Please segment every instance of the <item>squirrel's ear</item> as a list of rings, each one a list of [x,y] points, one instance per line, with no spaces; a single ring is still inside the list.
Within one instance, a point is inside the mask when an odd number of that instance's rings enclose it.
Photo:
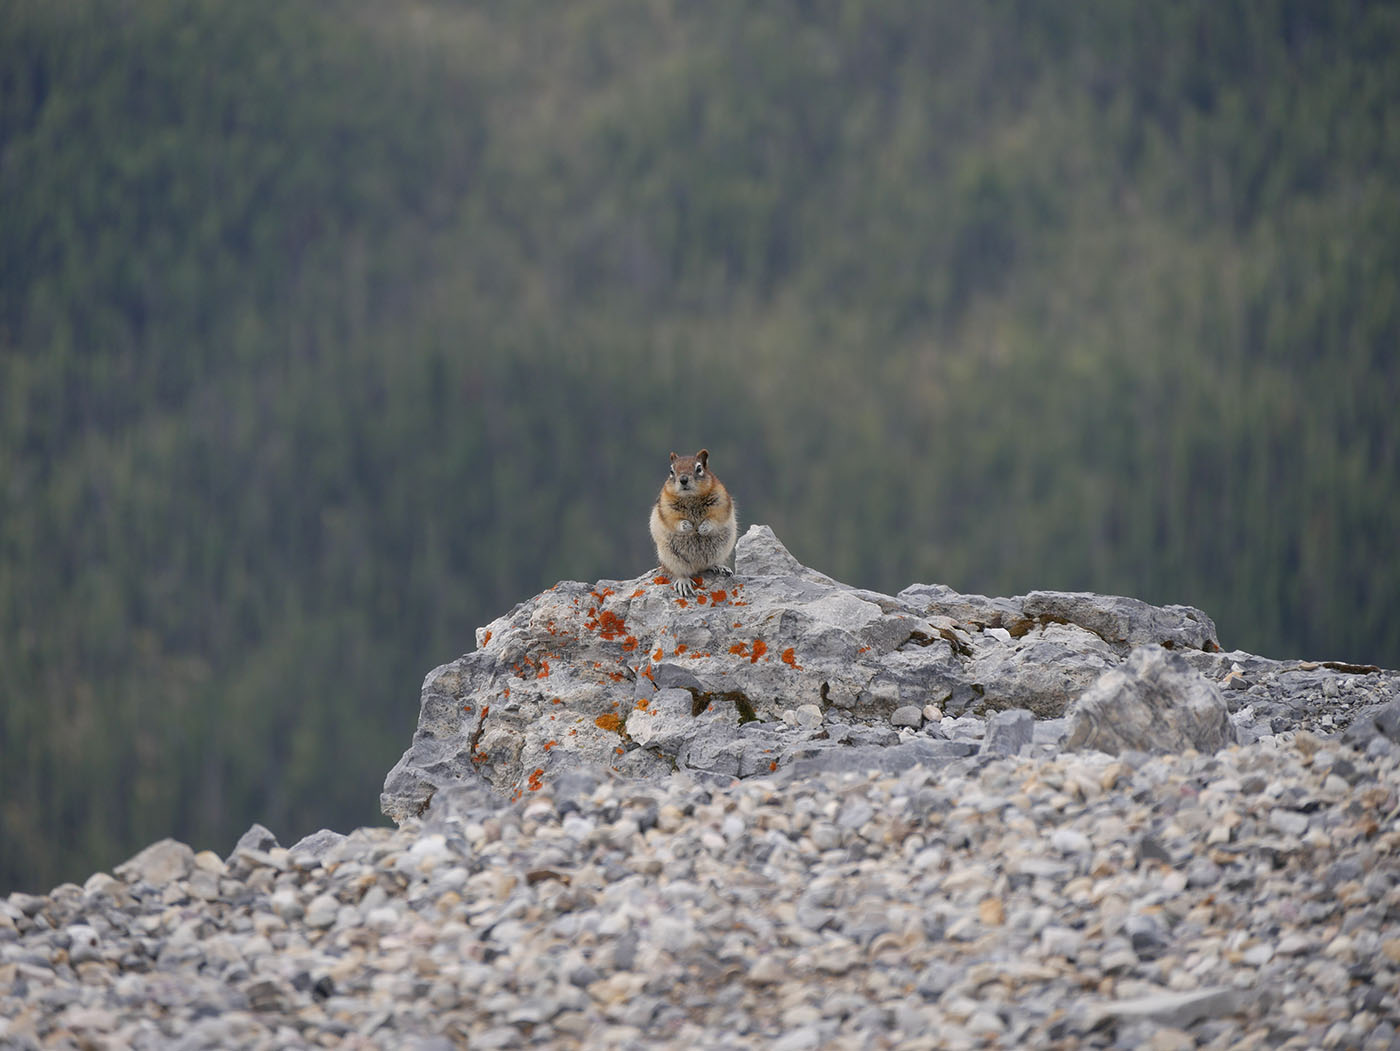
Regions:
[[[708,455],[708,449],[701,449],[698,453],[696,458],[697,458],[703,467],[707,467]]]
[[[679,458],[676,452],[672,451],[670,454],[670,460],[672,464]]]

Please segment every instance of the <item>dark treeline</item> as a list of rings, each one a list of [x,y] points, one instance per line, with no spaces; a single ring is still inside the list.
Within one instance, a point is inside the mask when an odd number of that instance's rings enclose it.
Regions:
[[[223,852],[256,819],[288,841],[317,828],[375,823],[381,778],[409,741],[422,674],[474,646],[473,629],[556,579],[628,578],[651,565],[644,519],[671,450],[708,447],[746,522],[769,522],[801,559],[851,583],[894,590],[918,579],[996,595],[1072,587],[1199,605],[1216,617],[1227,649],[1400,665],[1400,424],[1400,7],[1387,3],[874,3],[533,3],[12,0],[0,26],[0,892],[82,878],[165,834]]]

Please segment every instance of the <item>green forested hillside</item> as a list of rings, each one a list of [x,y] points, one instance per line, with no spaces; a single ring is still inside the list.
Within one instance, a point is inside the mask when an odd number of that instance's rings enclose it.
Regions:
[[[225,852],[254,819],[289,841],[316,828],[374,823],[381,778],[409,741],[422,674],[474,646],[473,629],[554,580],[633,576],[651,565],[644,519],[671,450],[707,446],[748,522],[769,522],[802,560],[855,584],[894,590],[918,579],[991,594],[1074,587],[1200,605],[1216,617],[1227,648],[1400,666],[1400,60],[1400,6],[1392,3],[1038,3],[577,1],[571,4],[13,0],[0,11],[0,892],[81,878],[165,834]]]

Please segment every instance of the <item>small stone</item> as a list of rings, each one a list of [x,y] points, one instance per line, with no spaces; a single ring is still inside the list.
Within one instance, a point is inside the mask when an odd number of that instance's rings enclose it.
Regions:
[[[1132,948],[1140,959],[1151,960],[1158,958],[1171,944],[1170,936],[1161,922],[1154,916],[1146,914],[1133,914],[1124,920],[1124,931],[1129,937]]]
[[[1062,854],[1088,854],[1092,849],[1092,844],[1087,836],[1075,829],[1066,827],[1062,827],[1055,830],[1051,837],[1051,845]]]
[[[215,852],[206,849],[195,854],[192,859],[194,868],[200,871],[211,873],[217,876],[223,876],[227,874],[227,865]]]
[[[994,1038],[1005,1032],[1005,1025],[997,1014],[991,1011],[982,1009],[973,1013],[971,1017],[965,1022],[965,1028],[974,1035],[984,1038]]]
[[[204,901],[214,901],[219,899],[222,894],[221,880],[215,872],[197,868],[190,875],[187,881],[190,895]],[[222,861],[215,856],[216,860],[222,865]]]
[[[982,923],[987,926],[1002,926],[1005,922],[1005,910],[1002,902],[999,898],[989,897],[982,900],[979,905],[979,917]]]
[[[1323,955],[1350,961],[1354,959],[1356,955],[1355,943],[1349,935],[1343,934],[1333,939],[1323,950]]]
[[[32,917],[38,914],[48,903],[48,899],[41,895],[34,895],[16,891],[11,893],[7,900],[9,905],[21,915],[27,917]]]
[[[320,861],[334,848],[345,842],[347,836],[327,829],[322,829],[301,839],[288,850],[297,865],[305,867]]]
[[[194,852],[189,846],[173,839],[164,839],[146,848],[114,869],[114,874],[129,883],[143,882],[159,886],[184,878],[189,874],[194,862]]]
[[[1047,926],[1039,933],[1042,952],[1046,955],[1074,959],[1086,938],[1081,931],[1059,926]]]
[[[1201,857],[1192,861],[1186,871],[1188,887],[1209,887],[1214,885],[1220,880],[1222,873],[1221,869],[1208,857]]]
[[[1287,934],[1281,938],[1275,947],[1276,954],[1282,956],[1288,956],[1308,954],[1313,951],[1314,945],[1311,939],[1304,935],[1295,932]]]
[[[911,705],[904,705],[897,708],[890,717],[891,724],[896,727],[906,727],[917,728],[922,725],[923,717],[923,711],[919,706]]]
[[[748,977],[750,981],[760,984],[777,984],[787,979],[789,975],[786,969],[771,955],[763,955],[749,968]]]
[[[93,895],[111,895],[123,886],[122,882],[103,872],[98,872],[89,877],[83,884],[84,894]]]
[[[1307,832],[1309,825],[1309,819],[1305,814],[1283,808],[1275,808],[1269,812],[1268,823],[1271,828],[1286,835],[1301,837]]]
[[[73,925],[66,929],[69,938],[68,955],[70,963],[76,964],[86,961],[101,959],[100,940],[97,932],[93,927],[86,925]]]
[[[1321,790],[1326,797],[1333,800],[1343,799],[1351,787],[1346,780],[1334,773],[1329,773],[1325,780]]]
[[[305,912],[300,896],[293,888],[280,888],[271,895],[268,902],[275,914],[285,920],[294,921],[301,918]]]
[[[383,932],[391,930],[399,924],[400,918],[399,909],[389,905],[385,905],[369,910],[364,917],[364,925],[370,929]]]
[[[1031,744],[1034,736],[1034,716],[1027,709],[1013,709],[995,713],[988,720],[982,747],[984,753],[998,755],[1016,755],[1025,747]]]
[[[1157,1028],[1153,1033],[1147,1046],[1152,1051],[1192,1051],[1199,1046],[1195,1037],[1181,1029],[1171,1027]]]
[[[1130,772],[1129,767],[1123,761],[1115,761],[1105,766],[1100,776],[1100,787],[1105,791],[1113,791],[1119,784]]]
[[[329,927],[335,922],[340,909],[340,902],[331,894],[320,894],[312,899],[305,908],[304,921],[307,926],[314,928],[324,928]]]
[[[251,850],[264,853],[279,845],[276,836],[263,825],[255,823],[239,839],[230,855],[230,859],[242,850]]]
[[[858,830],[866,826],[875,815],[874,809],[862,796],[854,796],[845,803],[837,817],[837,827],[848,830]]]
[[[1219,1017],[1231,1014],[1238,1010],[1242,999],[1241,991],[1231,988],[1214,988],[1180,992],[1166,992],[1114,1002],[1098,1007],[1099,1014],[1127,1020],[1143,1019],[1174,1027],[1188,1026],[1203,1018]]]
[[[822,1042],[821,1030],[815,1025],[809,1024],[790,1029],[769,1045],[775,1051],[811,1051],[821,1046]]]
[[[1244,950],[1241,955],[1242,962],[1253,967],[1261,967],[1268,963],[1274,956],[1274,948],[1268,944],[1262,942]]]

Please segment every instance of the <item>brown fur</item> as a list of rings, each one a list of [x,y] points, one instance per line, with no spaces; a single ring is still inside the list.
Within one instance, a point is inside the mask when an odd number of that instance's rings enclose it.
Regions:
[[[651,512],[650,529],[661,565],[672,577],[676,591],[682,595],[694,594],[694,586],[690,578],[712,569],[727,573],[733,572],[727,564],[737,540],[737,518],[734,503],[725,486],[708,468],[708,450],[702,449],[694,456],[681,457],[672,451],[670,472]]]

